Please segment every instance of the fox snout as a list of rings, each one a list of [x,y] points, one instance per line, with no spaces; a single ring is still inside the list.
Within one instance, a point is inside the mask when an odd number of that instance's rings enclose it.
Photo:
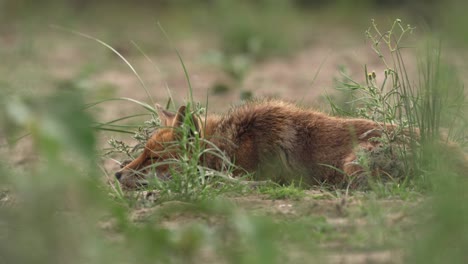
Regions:
[[[116,179],[118,180],[122,187],[132,189],[140,187],[147,185],[145,177],[144,172],[140,172],[141,163],[138,158],[134,160],[127,160],[123,161],[120,165],[120,169],[114,174]]]
[[[119,171],[115,173],[115,176],[117,180],[121,180],[120,179],[122,175],[122,172],[120,171]]]
[[[126,166],[132,162],[132,160],[124,160],[120,165],[120,170],[116,171],[114,175],[121,185],[122,185],[129,188],[133,188],[136,186],[135,183],[136,179],[131,170],[129,170]]]
[[[120,180],[122,176],[123,170],[125,167],[126,166],[132,162],[132,160],[127,160],[123,161],[120,165],[120,170],[115,173],[115,175],[116,179],[120,181]]]
[[[122,164],[121,166],[122,168],[118,171],[114,173],[115,177],[124,188],[132,189],[136,189],[147,186],[151,179],[168,180],[172,178],[169,169],[165,166],[155,166],[149,165],[143,166],[139,165],[133,168],[132,164],[126,163],[130,165]]]
[[[147,185],[147,183],[144,177],[138,175],[138,172],[133,172],[132,170],[128,170],[124,168],[123,168],[116,172],[115,173],[115,178],[118,180],[122,187],[130,189],[136,189],[143,186]]]

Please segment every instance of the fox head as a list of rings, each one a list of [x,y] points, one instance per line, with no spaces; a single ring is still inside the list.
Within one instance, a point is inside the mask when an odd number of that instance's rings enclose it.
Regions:
[[[157,177],[161,179],[169,179],[171,170],[171,160],[177,159],[180,152],[180,146],[179,141],[185,133],[193,134],[198,133],[202,138],[201,121],[195,114],[187,114],[187,110],[186,106],[181,106],[178,110],[176,114],[163,109],[160,105],[156,105],[157,112],[161,122],[161,127],[156,130],[146,144],[142,153],[135,159],[127,164],[123,164],[120,170],[115,173],[116,178],[124,188],[133,189],[147,185],[148,181],[148,177]]]

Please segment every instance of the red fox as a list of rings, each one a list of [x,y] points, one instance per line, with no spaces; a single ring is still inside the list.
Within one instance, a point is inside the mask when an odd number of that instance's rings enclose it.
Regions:
[[[378,124],[370,120],[332,117],[322,113],[298,107],[292,104],[275,100],[249,102],[233,108],[226,115],[208,115],[205,119],[192,115],[192,133],[199,133],[199,136],[222,151],[237,168],[234,173],[250,172],[255,173],[256,179],[266,178],[281,182],[296,180],[308,185],[323,183],[336,185],[346,183],[349,176],[364,169],[356,163],[357,151],[361,149],[372,150],[378,143],[368,139],[380,137],[382,133]],[[175,114],[158,107],[158,114],[163,127],[156,130],[148,141],[141,155],[118,171],[115,175],[122,185],[128,188],[137,188],[147,174],[146,170],[151,165],[177,156],[177,144],[173,144],[180,138],[180,128],[184,122],[187,107],[181,106]],[[205,154],[202,159],[205,166],[217,170],[223,170],[223,160],[216,155]],[[162,163],[155,168],[156,174],[160,179],[170,177],[170,164]]]
[[[382,137],[382,125],[373,121],[364,119],[334,117],[278,100],[264,100],[262,101],[252,101],[233,108],[225,115],[209,115],[203,118],[191,114],[193,125],[189,128],[193,136],[196,132],[209,145],[215,146],[238,168],[234,171],[235,175],[244,172],[254,173],[255,179],[269,179],[279,182],[296,181],[308,185],[324,183],[341,186],[348,184],[352,176],[364,171],[357,161],[359,151],[372,151],[379,143],[371,138]],[[158,113],[163,127],[156,130],[148,141],[141,155],[118,171],[115,176],[125,188],[137,188],[148,174],[148,168],[155,164],[154,170],[159,178],[169,178],[171,172],[170,163],[163,161],[177,157],[178,144],[174,144],[180,137],[187,109],[182,105],[175,114],[158,107]],[[199,160],[207,167],[217,170],[223,170],[224,163],[218,155],[207,154]]]

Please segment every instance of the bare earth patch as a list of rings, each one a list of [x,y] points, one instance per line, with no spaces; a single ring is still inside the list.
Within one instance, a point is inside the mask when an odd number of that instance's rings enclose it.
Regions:
[[[310,190],[302,200],[274,200],[263,194],[249,194],[227,198],[227,203],[231,205],[233,211],[238,211],[248,215],[271,218],[274,222],[283,222],[295,225],[300,225],[305,233],[309,228],[316,229],[318,225],[323,229],[319,238],[315,237],[320,255],[326,259],[328,263],[403,263],[404,253],[395,241],[402,239],[402,234],[410,230],[414,224],[413,211],[420,202],[416,201],[412,202],[395,199],[371,199],[364,193],[356,193],[344,198],[339,198],[321,190]],[[206,226],[210,229],[216,230],[229,228],[229,215],[200,211],[197,205],[184,202],[170,201],[148,207],[148,202],[145,207],[133,210],[130,215],[130,219],[137,223],[150,223],[172,230],[180,230],[195,224]],[[303,254],[293,250],[288,254],[293,259],[295,254]],[[146,193],[139,196],[144,200],[149,197]]]

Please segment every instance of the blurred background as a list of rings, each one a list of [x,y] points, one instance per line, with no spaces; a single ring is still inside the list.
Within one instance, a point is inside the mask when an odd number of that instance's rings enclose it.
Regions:
[[[384,69],[363,34],[373,19],[385,29],[397,18],[416,27],[417,41],[431,34],[441,34],[445,45],[453,47],[454,63],[463,62],[464,51],[459,49],[467,40],[464,11],[465,1],[450,1],[444,2],[429,0],[406,1],[374,0],[349,1],[291,0],[214,0],[104,1],[70,0],[66,1],[48,0],[39,2],[4,0],[0,2],[0,55],[3,62],[0,66],[2,90],[36,94],[58,89],[82,88],[92,99],[126,96],[141,100],[149,100],[136,77],[121,59],[99,43],[67,32],[73,30],[95,37],[107,43],[127,58],[144,80],[155,102],[167,102],[169,88],[173,97],[181,103],[187,96],[187,81],[174,49],[178,49],[188,71],[196,101],[205,101],[209,95],[212,110],[225,110],[232,103],[249,97],[270,96],[303,101],[308,104],[320,104],[322,95],[333,92],[336,80],[342,71],[359,80],[365,79],[363,65],[378,72]],[[128,112],[131,105],[120,104],[107,114],[116,116]],[[414,47],[418,42],[407,43]]]

